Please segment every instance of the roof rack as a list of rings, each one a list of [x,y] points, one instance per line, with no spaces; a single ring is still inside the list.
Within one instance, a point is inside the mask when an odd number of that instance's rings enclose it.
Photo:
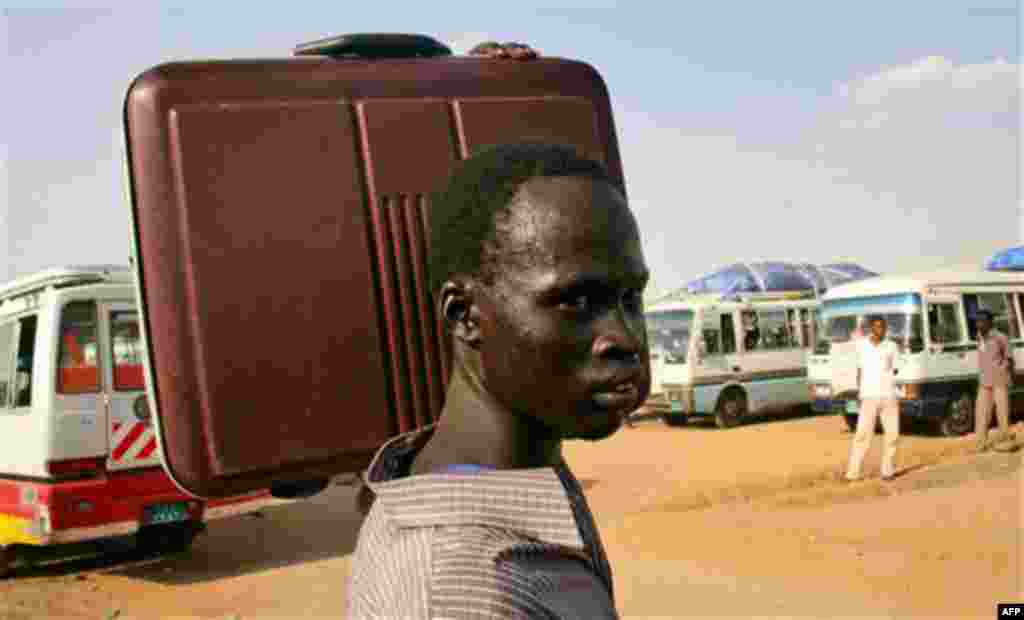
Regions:
[[[781,301],[792,301],[812,299],[818,298],[817,291],[809,290],[798,290],[796,291],[774,291],[757,293],[757,292],[730,293],[722,294],[720,298],[724,301],[736,301],[756,303],[758,302]]]
[[[645,309],[652,309],[663,304],[674,303],[697,303],[704,302],[708,303],[725,302],[756,303],[818,299],[817,291],[810,290],[755,292],[727,293],[689,293],[683,290],[674,292],[645,304]]]
[[[129,267],[121,265],[75,265],[50,268],[12,281],[0,287],[0,302],[48,288],[99,283],[133,283],[132,272]]]

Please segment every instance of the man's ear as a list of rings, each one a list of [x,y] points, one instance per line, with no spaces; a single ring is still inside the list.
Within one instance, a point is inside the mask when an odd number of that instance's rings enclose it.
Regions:
[[[475,349],[479,344],[481,339],[480,326],[480,314],[473,288],[464,282],[448,281],[442,286],[439,299],[441,316],[447,328],[453,335],[455,339]]]

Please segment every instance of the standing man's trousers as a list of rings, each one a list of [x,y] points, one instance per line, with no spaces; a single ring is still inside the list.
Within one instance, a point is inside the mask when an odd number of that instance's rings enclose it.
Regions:
[[[864,458],[869,449],[877,422],[880,417],[884,433],[884,440],[881,469],[881,475],[886,478],[895,475],[895,460],[899,437],[899,401],[895,399],[862,399],[857,424],[852,446],[849,465],[846,475],[847,479],[859,479]]]
[[[1008,386],[983,386],[979,387],[976,404],[975,419],[975,431],[979,446],[984,447],[987,439],[987,435],[991,420],[992,411],[995,407],[1000,431],[1004,439],[1009,435],[1009,391]]]

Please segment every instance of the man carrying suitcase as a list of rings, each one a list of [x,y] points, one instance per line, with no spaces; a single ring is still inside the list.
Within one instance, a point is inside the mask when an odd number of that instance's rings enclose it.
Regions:
[[[540,144],[493,147],[464,161],[431,209],[430,275],[436,301],[453,343],[453,371],[439,423],[393,439],[380,448],[363,478],[373,501],[356,548],[349,593],[349,617],[460,618],[616,618],[611,572],[582,490],[561,456],[565,439],[600,440],[618,431],[624,417],[645,401],[651,384],[641,296],[648,277],[637,228],[621,189],[599,163],[579,157],[570,148]]]

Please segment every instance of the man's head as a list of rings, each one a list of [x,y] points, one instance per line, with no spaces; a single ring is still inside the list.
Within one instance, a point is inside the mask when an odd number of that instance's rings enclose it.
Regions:
[[[444,319],[467,371],[478,376],[484,392],[499,408],[525,420],[550,437],[599,439],[615,432],[623,416],[644,402],[651,384],[641,295],[648,277],[636,225],[621,188],[599,163],[582,158],[569,148],[542,144],[524,144],[493,147],[462,163],[431,209],[430,281]]]
[[[885,317],[881,315],[875,315],[870,318],[870,327],[872,339],[876,342],[879,342],[885,338],[887,331],[887,321]]]
[[[982,336],[987,336],[993,325],[993,315],[989,310],[983,309],[979,309],[976,313],[976,323],[978,330]]]

